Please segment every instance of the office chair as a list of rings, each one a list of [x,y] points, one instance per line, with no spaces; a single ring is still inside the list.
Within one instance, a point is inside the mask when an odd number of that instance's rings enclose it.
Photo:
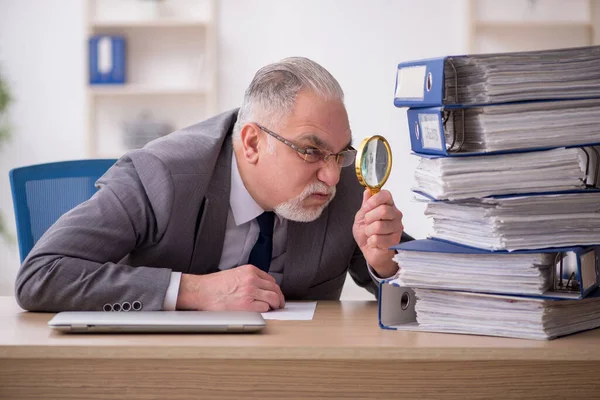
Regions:
[[[60,216],[91,197],[97,190],[94,183],[117,161],[113,159],[90,159],[48,163],[28,166],[12,169],[9,173],[16,223],[20,258],[22,263],[35,244],[43,234]]]

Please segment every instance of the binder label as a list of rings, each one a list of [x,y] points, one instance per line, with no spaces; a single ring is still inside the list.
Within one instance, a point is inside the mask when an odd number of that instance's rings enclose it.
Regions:
[[[399,68],[397,72],[396,90],[395,97],[403,99],[418,99],[422,100],[424,97],[424,85],[427,68],[423,65],[421,66],[415,66]]]
[[[420,134],[423,148],[439,150],[443,151],[443,143],[442,143],[440,118],[438,114],[433,114],[427,113],[425,114],[419,114],[418,117],[420,130]]]
[[[98,55],[98,71],[102,74],[108,74],[112,71],[113,67],[113,60],[112,56],[113,54],[112,43],[113,43],[110,37],[103,37],[98,40],[98,49],[97,47]]]

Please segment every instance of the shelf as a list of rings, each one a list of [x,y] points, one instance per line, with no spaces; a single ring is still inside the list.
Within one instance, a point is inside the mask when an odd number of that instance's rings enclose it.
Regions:
[[[88,88],[89,93],[94,96],[129,96],[152,95],[205,95],[208,91],[204,89],[196,87],[172,87],[174,88],[147,85],[133,84],[126,84],[124,85],[89,85]]]
[[[121,21],[115,20],[106,20],[104,21],[98,20],[91,22],[91,28],[169,28],[184,27],[188,28],[191,27],[204,28],[210,23],[203,20],[164,18],[166,19],[146,20],[125,20]]]
[[[217,0],[85,0],[85,27],[88,35],[115,35],[124,37],[126,44],[125,65],[126,77],[125,84],[89,84],[89,72],[83,87],[85,91],[88,127],[87,150],[90,157],[118,157],[125,152],[124,132],[127,123],[147,113],[158,121],[169,125],[169,130],[174,131],[194,124],[217,113],[217,74]],[[86,56],[85,62],[88,72],[90,59]]]

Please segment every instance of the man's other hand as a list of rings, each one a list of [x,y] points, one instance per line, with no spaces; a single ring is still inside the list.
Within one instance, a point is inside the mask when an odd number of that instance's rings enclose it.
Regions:
[[[236,268],[205,275],[182,274],[177,300],[176,309],[181,310],[210,310],[214,311],[225,310],[266,312],[272,309],[284,308],[285,304],[283,293],[272,276],[250,264],[247,264]]]

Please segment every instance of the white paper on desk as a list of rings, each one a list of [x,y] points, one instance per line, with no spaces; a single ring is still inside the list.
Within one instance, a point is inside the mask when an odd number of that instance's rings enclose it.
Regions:
[[[263,318],[266,320],[312,320],[315,312],[317,302],[286,302],[284,309],[273,310],[268,312],[262,313]]]

